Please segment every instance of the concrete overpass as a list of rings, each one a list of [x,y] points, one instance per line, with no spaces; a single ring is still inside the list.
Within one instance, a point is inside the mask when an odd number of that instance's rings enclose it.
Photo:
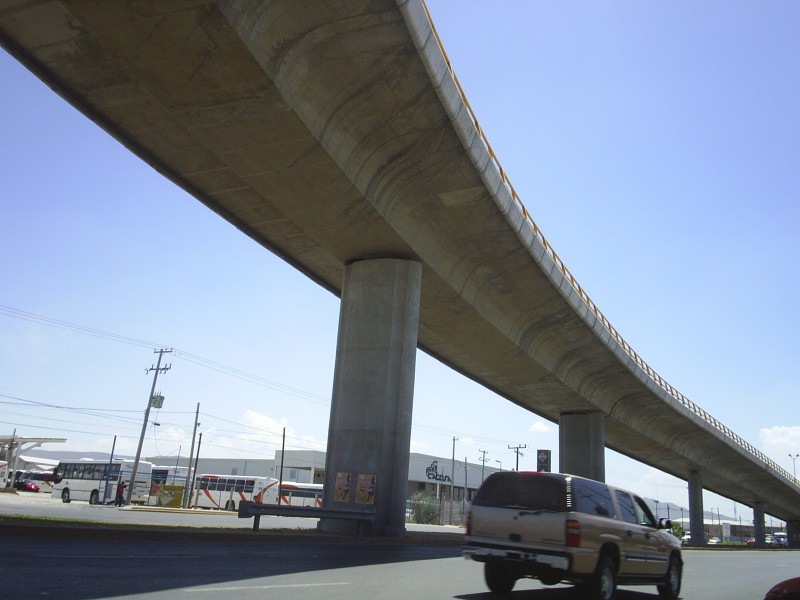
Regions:
[[[415,346],[504,397],[560,425],[562,471],[604,478],[603,446],[689,481],[691,513],[702,515],[702,488],[754,507],[757,521],[766,512],[790,522],[796,533],[800,515],[798,480],[675,390],[641,359],[605,318],[552,249],[516,195],[461,92],[420,0],[263,1],[181,0],[164,3],[89,2],[82,0],[0,0],[0,40],[3,46],[56,91],[140,157],[228,221],[343,300],[329,439],[328,489],[332,495],[334,473],[377,474],[377,531],[392,534],[403,528],[397,475],[407,460]],[[702,519],[692,524],[693,539],[702,539]]]

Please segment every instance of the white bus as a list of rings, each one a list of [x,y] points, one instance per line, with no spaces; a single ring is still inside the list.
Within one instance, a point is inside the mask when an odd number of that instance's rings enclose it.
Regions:
[[[131,477],[134,461],[125,459],[117,459],[110,461],[85,460],[74,462],[61,461],[54,471],[55,479],[51,494],[53,498],[60,498],[65,504],[75,500],[87,501],[91,504],[110,503],[115,499],[117,485],[122,481],[134,486],[130,502],[143,504],[147,503],[151,480],[152,463],[140,461],[138,465],[136,481],[131,484]]]
[[[195,507],[220,509],[234,511],[242,500],[259,502],[267,504],[278,504],[278,479],[263,477],[203,474],[198,478],[192,503]],[[295,506],[322,506],[322,484],[304,484],[293,482],[283,482],[280,487],[281,493],[280,504],[289,504]]]

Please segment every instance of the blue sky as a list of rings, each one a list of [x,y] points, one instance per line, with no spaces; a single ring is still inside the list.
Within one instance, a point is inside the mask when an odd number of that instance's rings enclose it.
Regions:
[[[463,2],[429,1],[429,7],[462,86],[510,179],[549,241],[612,323],[642,356],[677,389],[789,470],[800,446],[796,379],[800,326],[794,316],[800,301],[797,230],[800,223],[800,88],[800,6],[790,2],[619,3]],[[69,439],[66,450],[109,451],[114,434],[120,451],[134,452],[152,379],[153,347],[176,347],[157,387],[167,400],[146,433],[145,454],[187,454],[195,406],[200,402],[205,455],[272,457],[285,426],[290,448],[325,449],[339,300],[322,290],[154,172],[74,110],[5,53],[0,53],[0,401],[0,432]],[[508,446],[528,445],[519,468],[535,468],[535,448],[558,449],[557,427],[513,406],[419,353],[411,450],[450,457],[456,436],[455,457],[477,462],[484,449],[490,466],[512,467],[516,458]],[[608,452],[607,479],[651,497],[687,504],[685,483]],[[706,503],[732,515],[731,502],[708,495]]]

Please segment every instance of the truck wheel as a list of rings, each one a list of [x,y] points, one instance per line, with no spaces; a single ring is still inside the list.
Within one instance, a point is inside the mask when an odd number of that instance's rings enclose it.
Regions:
[[[595,572],[586,580],[585,585],[586,597],[592,600],[613,600],[616,593],[616,566],[614,561],[608,556],[602,555],[598,558],[598,563]]]
[[[669,564],[665,578],[664,583],[657,586],[659,597],[664,600],[677,600],[680,594],[682,570],[679,559],[674,555],[670,557]]]
[[[504,564],[500,562],[486,562],[484,569],[485,578],[487,585],[492,592],[500,594],[507,594],[511,592],[516,581],[516,578],[509,574]]]
[[[70,492],[68,488],[65,488],[62,492],[61,498],[63,503],[68,503],[71,501],[70,496]]]

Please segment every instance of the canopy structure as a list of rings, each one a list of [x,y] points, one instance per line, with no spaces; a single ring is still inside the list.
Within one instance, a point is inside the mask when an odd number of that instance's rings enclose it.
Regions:
[[[0,449],[3,449],[6,462],[5,469],[0,465],[0,481],[7,478],[7,487],[13,487],[17,459],[22,451],[29,451],[46,443],[64,443],[68,440],[65,438],[36,438],[11,435],[12,436],[0,436]]]

